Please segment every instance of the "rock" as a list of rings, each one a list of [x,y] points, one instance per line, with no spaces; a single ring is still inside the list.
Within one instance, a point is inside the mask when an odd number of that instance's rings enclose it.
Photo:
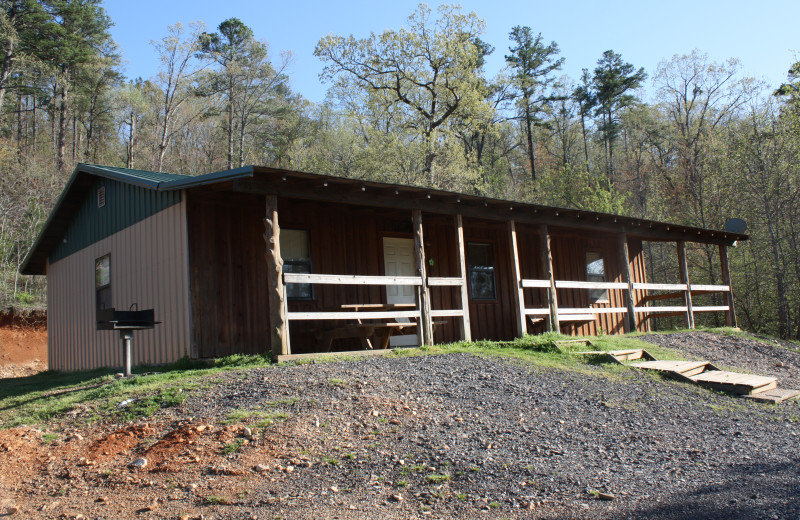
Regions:
[[[250,439],[248,438],[252,438],[252,430],[248,427],[243,427],[241,431],[241,436]]]
[[[83,436],[77,433],[73,433],[75,434],[72,434],[66,438],[66,441],[81,441],[85,438]]]
[[[263,464],[258,464],[253,468],[255,472],[262,473],[269,471],[269,467]]]
[[[12,515],[16,514],[19,510],[20,509],[16,506],[13,506],[13,505],[6,508],[6,514],[8,515]]]
[[[334,493],[338,493],[339,492],[339,488],[336,486],[332,486],[328,489]]]
[[[616,499],[615,495],[608,493],[599,492],[597,495],[597,499],[601,500],[610,501]]]
[[[403,496],[399,494],[395,494],[391,496],[392,500],[399,502],[403,501]]]
[[[127,464],[130,467],[138,468],[142,468],[146,467],[148,462],[146,458],[139,458]]]

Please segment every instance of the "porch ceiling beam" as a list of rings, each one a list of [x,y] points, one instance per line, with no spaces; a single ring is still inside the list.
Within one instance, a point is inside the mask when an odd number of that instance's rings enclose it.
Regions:
[[[723,234],[709,237],[696,234],[699,230],[658,223],[652,223],[633,218],[608,216],[568,209],[539,207],[532,208],[520,203],[486,200],[461,197],[461,202],[453,203],[453,194],[442,195],[436,192],[412,187],[406,190],[392,186],[380,187],[366,182],[353,191],[351,184],[340,186],[331,180],[326,188],[321,183],[298,185],[294,182],[283,182],[279,179],[271,180],[264,179],[252,180],[235,180],[231,189],[236,192],[264,195],[274,194],[281,197],[406,210],[419,210],[431,213],[499,221],[515,220],[519,224],[547,225],[556,228],[591,230],[613,233],[625,232],[630,236],[652,241],[672,241],[681,240],[722,245],[730,245],[736,240]],[[412,196],[399,196],[396,192]]]

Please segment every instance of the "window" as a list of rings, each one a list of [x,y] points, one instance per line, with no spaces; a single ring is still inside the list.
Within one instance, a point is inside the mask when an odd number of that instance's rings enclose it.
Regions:
[[[110,253],[95,260],[95,278],[96,300],[96,310],[109,309],[113,308],[112,307],[110,273]]]
[[[470,297],[474,300],[496,300],[495,272],[493,252],[491,244],[485,243],[467,243],[466,252],[467,259]]]
[[[606,282],[606,277],[604,261],[602,254],[597,252],[586,252],[586,280],[590,282]],[[607,289],[589,289],[589,299],[590,303],[604,303],[608,301]]]
[[[307,230],[285,229],[280,229],[280,243],[281,255],[284,263],[283,268],[284,272],[291,273],[312,273],[312,265],[310,249],[310,235]],[[287,297],[290,299],[313,299],[313,289],[312,284],[293,284],[287,284]]]
[[[97,207],[100,208],[104,207],[105,203],[105,187],[102,186],[97,189]]]

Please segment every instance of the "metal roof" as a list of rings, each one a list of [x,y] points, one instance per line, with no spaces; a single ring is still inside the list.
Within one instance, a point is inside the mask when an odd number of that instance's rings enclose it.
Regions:
[[[647,240],[666,240],[729,244],[748,239],[748,235],[582,210],[539,205],[421,187],[360,180],[265,167],[251,166],[194,176],[85,164],[78,164],[34,244],[23,262],[20,272],[24,274],[44,274],[47,257],[58,242],[91,186],[95,175],[157,191],[171,191],[197,188],[214,185],[218,188],[256,193],[273,193],[281,196],[345,202],[364,205],[422,209],[427,211],[445,213],[462,213],[482,218],[501,220],[512,219],[535,223],[546,223],[550,225],[613,232],[624,231]]]

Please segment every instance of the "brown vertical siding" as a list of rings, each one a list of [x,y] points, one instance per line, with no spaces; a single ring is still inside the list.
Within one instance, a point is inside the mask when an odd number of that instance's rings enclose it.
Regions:
[[[138,303],[139,309],[154,308],[156,319],[163,322],[154,329],[135,332],[133,343],[133,360],[135,364],[161,364],[175,361],[191,353],[190,339],[186,239],[185,203],[181,202],[48,266],[48,352],[50,369],[64,371],[75,371],[107,366],[118,367],[122,365],[122,346],[117,332],[96,330],[94,270],[96,258],[111,253],[111,273],[112,301],[116,309],[128,309],[132,303]]]

